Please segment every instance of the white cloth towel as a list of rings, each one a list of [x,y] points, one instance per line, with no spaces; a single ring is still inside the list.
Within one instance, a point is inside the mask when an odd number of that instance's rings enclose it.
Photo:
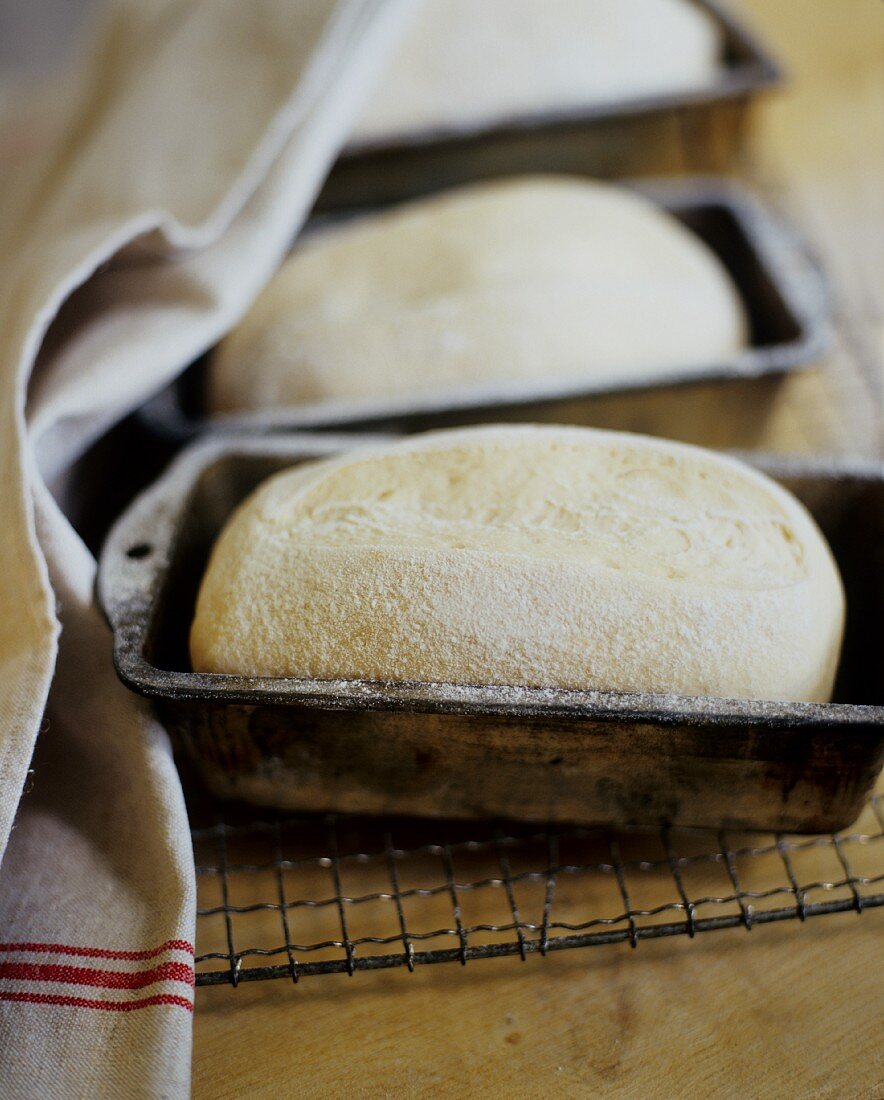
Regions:
[[[0,1093],[4,1097],[176,1097],[188,1095],[193,987],[194,871],[185,807],[166,735],[146,705],[119,685],[112,668],[110,636],[93,600],[95,562],[46,488],[94,439],[215,341],[243,313],[285,253],[408,13],[412,0],[113,0],[94,46],[63,87],[56,139],[41,153],[7,169],[0,212],[0,876]]]

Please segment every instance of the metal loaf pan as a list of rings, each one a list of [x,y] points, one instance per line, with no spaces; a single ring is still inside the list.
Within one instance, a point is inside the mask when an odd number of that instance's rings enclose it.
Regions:
[[[719,77],[706,88],[688,92],[638,97],[592,107],[532,113],[498,120],[481,127],[437,129],[404,133],[394,140],[351,143],[338,158],[318,199],[318,207],[325,210],[388,203],[468,181],[535,170],[577,172],[605,178],[653,174],[727,171],[733,166],[742,144],[753,96],[781,80],[781,69],[758,39],[717,0],[694,0],[719,25],[725,49]]]
[[[751,323],[751,343],[743,352],[699,370],[672,370],[626,383],[591,379],[497,383],[456,393],[358,402],[338,402],[211,416],[204,409],[203,393],[206,359],[200,360],[141,409],[141,421],[154,435],[178,445],[208,431],[257,431],[323,429],[409,431],[484,420],[553,420],[661,435],[709,446],[750,448],[758,443],[786,372],[817,360],[830,345],[829,300],[824,277],[792,230],[743,188],[718,178],[646,181],[632,185],[665,208],[702,239],[722,260],[739,291]]]
[[[284,808],[650,825],[679,825],[826,832],[844,827],[858,815],[884,758],[884,466],[783,459],[758,462],[803,499],[829,539],[844,578],[848,604],[847,632],[834,703],[822,705],[474,685],[253,678],[195,673],[189,668],[187,639],[195,598],[211,545],[232,510],[260,481],[281,468],[366,442],[365,437],[295,436],[209,440],[192,447],[117,521],[103,549],[98,580],[100,600],[113,629],[115,666],[128,687],[155,700],[215,794]]]

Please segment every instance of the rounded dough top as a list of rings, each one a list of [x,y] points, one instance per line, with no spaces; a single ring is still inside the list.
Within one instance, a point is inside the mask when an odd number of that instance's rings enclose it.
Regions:
[[[780,699],[828,699],[840,648],[844,604],[839,577],[826,544],[807,513],[787,491],[739,462],[685,445],[593,429],[503,426],[440,432],[295,468],[271,478],[240,507],[219,538],[202,585],[191,636],[192,661],[198,670],[260,675],[497,683]]]
[[[721,35],[710,15],[686,0],[424,0],[353,134],[356,143],[393,141],[407,134],[424,131],[471,129],[516,117],[597,106],[646,96],[687,92],[712,85],[720,72]]]
[[[209,369],[209,405],[215,412],[342,401],[375,401],[468,391],[491,383],[522,384],[561,380],[618,383],[672,371],[701,371],[746,347],[747,324],[739,297],[720,261],[699,238],[649,200],[623,188],[572,177],[523,177],[462,188],[319,233],[297,247],[236,329],[219,345]]]

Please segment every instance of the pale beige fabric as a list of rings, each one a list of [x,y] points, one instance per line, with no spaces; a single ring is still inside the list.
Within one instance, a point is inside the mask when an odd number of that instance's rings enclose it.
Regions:
[[[143,704],[119,685],[111,667],[109,634],[93,602],[94,562],[45,488],[96,436],[208,346],[242,314],[282,257],[408,9],[405,0],[115,0],[101,38],[61,88],[53,139],[7,168],[0,222],[0,869],[0,1092],[4,1096],[184,1096],[188,1092],[192,987],[193,867],[183,802],[165,734]],[[19,802],[39,729],[31,789]],[[75,293],[60,322],[49,329],[60,307]]]

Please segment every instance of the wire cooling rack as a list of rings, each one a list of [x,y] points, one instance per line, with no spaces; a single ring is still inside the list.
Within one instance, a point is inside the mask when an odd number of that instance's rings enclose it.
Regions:
[[[759,835],[690,830],[617,833],[587,828],[539,829],[535,826],[456,824],[403,819],[383,820],[341,816],[271,817],[255,822],[234,807],[221,819],[193,828],[198,883],[197,984],[202,985],[335,973],[481,959],[626,942],[636,948],[642,939],[703,933],[730,928],[864,910],[884,905],[884,796],[873,797],[855,827],[840,834],[810,837]]]

